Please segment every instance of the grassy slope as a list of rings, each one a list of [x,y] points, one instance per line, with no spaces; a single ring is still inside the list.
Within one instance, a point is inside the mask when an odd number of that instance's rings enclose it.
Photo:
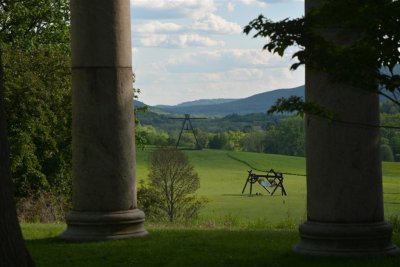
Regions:
[[[255,168],[263,170],[272,168],[278,171],[300,174],[305,174],[305,158],[242,152],[232,152],[216,150],[204,150],[202,151],[187,151],[190,158],[201,178],[201,187],[198,194],[211,200],[201,214],[201,220],[233,220],[248,223],[261,220],[274,224],[289,220],[296,224],[301,222],[306,217],[306,182],[304,176],[284,175],[284,183],[288,196],[282,197],[278,190],[274,196],[265,195],[266,191],[257,184],[254,184],[253,193],[258,192],[264,195],[249,197],[247,187],[245,194],[241,194],[247,175],[247,170],[251,169],[244,164],[229,157],[228,153],[236,158],[247,162]],[[385,208],[387,216],[400,213],[400,163],[383,163]],[[138,151],[137,164],[137,179],[147,179],[147,159],[149,151],[145,151]]]

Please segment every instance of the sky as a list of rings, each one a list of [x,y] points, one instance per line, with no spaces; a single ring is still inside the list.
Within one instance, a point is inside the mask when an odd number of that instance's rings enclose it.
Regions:
[[[282,58],[261,50],[266,40],[253,38],[243,34],[243,27],[260,14],[274,20],[301,17],[304,13],[304,0],[131,0],[132,30],[132,44],[133,70],[136,76],[135,87],[141,89],[139,100],[149,105],[163,104],[170,105],[201,99],[228,98],[244,98],[262,92],[283,88],[291,88],[304,84],[304,67],[292,72],[288,69],[293,62],[289,53]]]

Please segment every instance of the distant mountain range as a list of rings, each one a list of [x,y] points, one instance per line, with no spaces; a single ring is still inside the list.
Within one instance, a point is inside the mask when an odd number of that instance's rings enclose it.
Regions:
[[[193,101],[185,102],[184,102],[171,107],[186,107],[201,106],[216,105],[226,103],[237,100],[238,99],[230,99],[220,98],[218,99],[202,99]],[[168,108],[172,106],[164,105],[157,105],[156,108]]]
[[[281,89],[265,92],[241,99],[203,99],[189,102],[185,102],[174,106],[160,105],[149,107],[154,111],[160,111],[164,113],[179,114],[207,115],[222,116],[230,114],[244,114],[266,112],[275,102],[279,98],[284,97],[288,97],[293,95],[297,96],[304,97],[304,86],[299,86],[299,87],[288,89]]]
[[[304,97],[305,85],[288,89],[279,89],[258,94],[246,98],[238,99],[204,99],[182,103],[177,105],[169,106],[171,105],[163,105],[149,106],[150,111],[161,114],[189,114],[198,115],[219,116],[223,116],[231,114],[239,114],[241,115],[253,113],[264,113],[275,103],[278,98],[286,98],[293,95],[305,98]],[[135,101],[135,106],[142,106],[146,104],[139,101]],[[395,74],[400,73],[400,64],[395,69]],[[383,102],[387,100],[385,97],[381,96],[379,101]]]

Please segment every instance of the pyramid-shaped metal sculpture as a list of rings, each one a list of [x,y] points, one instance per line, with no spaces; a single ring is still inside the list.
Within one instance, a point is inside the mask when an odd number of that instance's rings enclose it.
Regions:
[[[202,149],[202,147],[199,143],[193,127],[191,121],[192,120],[207,119],[205,118],[198,118],[200,117],[194,118],[190,117],[190,114],[185,114],[185,117],[183,118],[170,118],[168,119],[183,120],[181,129],[179,135],[176,145],[176,148],[178,148],[182,135],[184,131],[187,131],[192,133],[195,139],[195,149],[200,150]]]

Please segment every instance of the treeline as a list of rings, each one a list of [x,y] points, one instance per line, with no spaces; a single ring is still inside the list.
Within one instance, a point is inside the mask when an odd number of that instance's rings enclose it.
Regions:
[[[193,120],[193,126],[206,132],[213,133],[217,133],[231,131],[242,131],[246,132],[256,128],[266,129],[270,125],[276,124],[276,122],[284,116],[270,116],[265,113],[252,113],[244,115],[232,114],[222,117],[214,117],[193,115],[194,118],[198,117],[207,118],[202,120]],[[184,118],[184,115],[180,114],[174,114],[176,115],[154,113],[151,109],[147,111],[148,112],[136,114],[142,125],[150,125],[167,132],[171,133],[176,131],[182,127],[182,121],[169,119],[172,118]]]
[[[207,120],[195,121],[195,131],[198,141],[203,148],[215,149],[232,150],[299,156],[305,156],[305,144],[304,119],[298,116],[283,116],[279,117],[269,116],[266,114],[258,113],[256,114],[240,115],[234,114],[221,118],[210,118]],[[170,121],[166,115],[159,115],[154,113],[150,113],[145,117],[141,117],[141,124],[137,128],[137,134],[144,138],[146,144],[153,145],[175,145],[178,137],[182,122]],[[383,161],[400,161],[400,129],[383,127],[381,130],[381,156]],[[389,102],[383,102],[381,105],[381,125],[388,126],[400,127],[400,107]],[[195,148],[195,140],[192,132],[184,132],[180,141],[180,146],[188,148]],[[155,126],[144,124],[150,121],[155,122]]]
[[[218,121],[229,120],[233,117],[239,121],[239,125],[232,122],[220,128],[220,132],[209,132],[196,128],[195,133],[199,143],[203,148],[244,151],[253,152],[279,154],[299,156],[304,156],[304,123],[302,118],[294,116],[292,117],[284,117],[278,118],[276,117],[264,126],[253,126],[243,123],[248,118],[252,116],[262,116],[259,114],[253,114],[244,116],[236,115],[231,115],[224,119],[215,119]],[[136,133],[145,139],[146,143],[150,145],[176,145],[180,127],[174,129],[170,132],[149,125],[145,126],[142,124],[136,128]],[[187,148],[195,148],[195,140],[193,134],[189,131],[184,131],[181,137],[180,146]]]

